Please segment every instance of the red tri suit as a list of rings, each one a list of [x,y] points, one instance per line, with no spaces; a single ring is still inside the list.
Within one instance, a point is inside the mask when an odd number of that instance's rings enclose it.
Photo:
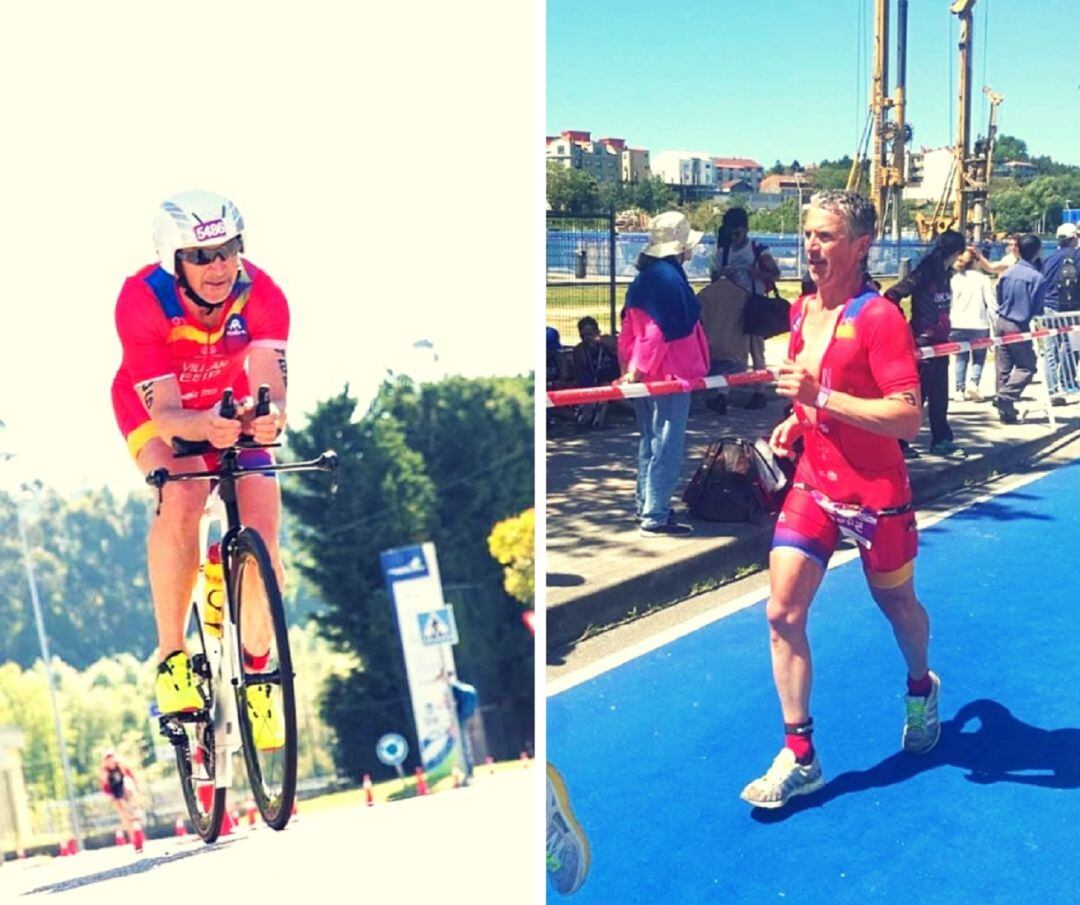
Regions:
[[[825,569],[842,533],[857,541],[866,571],[877,574],[876,586],[894,587],[909,578],[918,546],[906,465],[897,440],[861,429],[831,416],[827,410],[808,410],[797,402],[793,410],[803,427],[804,451],[798,463],[793,487],[787,497],[777,523],[772,547],[795,547]],[[872,289],[867,288],[846,303],[822,357],[819,376],[822,387],[861,398],[881,398],[920,386],[911,332],[898,307]],[[794,361],[803,348],[802,325],[806,295],[792,304],[788,357]]]
[[[246,260],[241,260],[239,277],[228,300],[222,306],[217,328],[208,331],[186,312],[176,279],[158,265],[147,265],[125,281],[116,304],[115,322],[122,348],[122,362],[112,385],[112,401],[117,422],[133,457],[157,433],[143,402],[143,394],[154,381],[171,376],[178,378],[183,409],[204,410],[216,405],[225,388],[232,387],[238,399],[250,394],[245,364],[250,349],[262,347],[285,349],[289,328],[289,310],[285,296],[269,276]]]

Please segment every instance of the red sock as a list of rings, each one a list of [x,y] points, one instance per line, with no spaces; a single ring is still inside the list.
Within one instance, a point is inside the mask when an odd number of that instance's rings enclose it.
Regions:
[[[911,696],[917,696],[928,697],[932,690],[932,684],[928,670],[921,679],[914,679],[909,675],[907,679],[908,694]]]
[[[812,762],[814,755],[814,750],[812,738],[813,722],[812,718],[803,723],[793,724],[785,724],[785,746],[793,752],[798,763],[806,765]]]
[[[244,647],[243,654],[244,666],[246,670],[253,672],[260,672],[265,669],[269,659],[269,649],[266,653],[257,656],[252,654]]]

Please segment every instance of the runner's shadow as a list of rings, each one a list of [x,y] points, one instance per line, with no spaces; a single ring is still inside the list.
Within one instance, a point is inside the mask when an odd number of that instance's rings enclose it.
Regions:
[[[791,800],[785,807],[773,810],[754,808],[751,817],[761,823],[780,822],[806,809],[820,807],[838,797],[903,782],[922,772],[944,766],[958,767],[966,771],[965,780],[980,784],[1007,782],[1061,789],[1080,789],[1080,728],[1046,730],[1018,721],[1004,705],[987,699],[980,699],[963,705],[952,720],[943,723],[941,739],[936,747],[927,755],[914,755],[898,752],[868,770],[846,772],[829,781],[820,792]]]

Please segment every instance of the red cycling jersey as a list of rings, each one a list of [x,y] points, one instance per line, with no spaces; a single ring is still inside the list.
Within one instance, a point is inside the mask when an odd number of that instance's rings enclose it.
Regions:
[[[269,276],[244,259],[231,296],[223,305],[216,329],[208,330],[187,314],[176,279],[157,265],[147,265],[125,281],[116,304],[115,321],[124,357],[112,385],[113,412],[133,456],[156,434],[142,395],[157,380],[174,378],[178,380],[184,409],[205,410],[216,404],[224,389],[231,386],[239,399],[250,393],[245,366],[250,349],[262,347],[285,349],[289,328],[289,309],[284,295]]]
[[[804,429],[804,447],[795,478],[836,502],[851,503],[876,509],[896,507],[910,502],[911,495],[906,466],[897,440],[845,423],[824,410],[813,410],[812,417],[799,402],[793,408]],[[860,398],[881,398],[920,386],[911,332],[898,307],[872,289],[867,289],[847,302],[822,356],[819,373],[821,386]],[[794,360],[803,348],[802,325],[806,297],[799,298],[792,307],[788,357]]]

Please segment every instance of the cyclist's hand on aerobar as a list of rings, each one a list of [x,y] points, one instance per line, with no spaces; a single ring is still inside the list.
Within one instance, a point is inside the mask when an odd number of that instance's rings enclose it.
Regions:
[[[255,413],[256,403],[249,396],[244,402],[240,410],[239,416],[241,420],[243,433],[252,436],[255,442],[261,444],[272,444],[277,440],[283,427],[284,417],[278,408],[273,402],[269,402],[270,413],[258,416]]]
[[[239,439],[242,425],[240,421],[234,418],[222,418],[220,414],[220,402],[212,408],[206,411],[207,421],[206,439],[216,448],[225,449],[236,444]]]
[[[803,366],[785,358],[780,367],[776,388],[777,394],[808,406],[814,406],[821,386],[816,377],[807,369]]]

